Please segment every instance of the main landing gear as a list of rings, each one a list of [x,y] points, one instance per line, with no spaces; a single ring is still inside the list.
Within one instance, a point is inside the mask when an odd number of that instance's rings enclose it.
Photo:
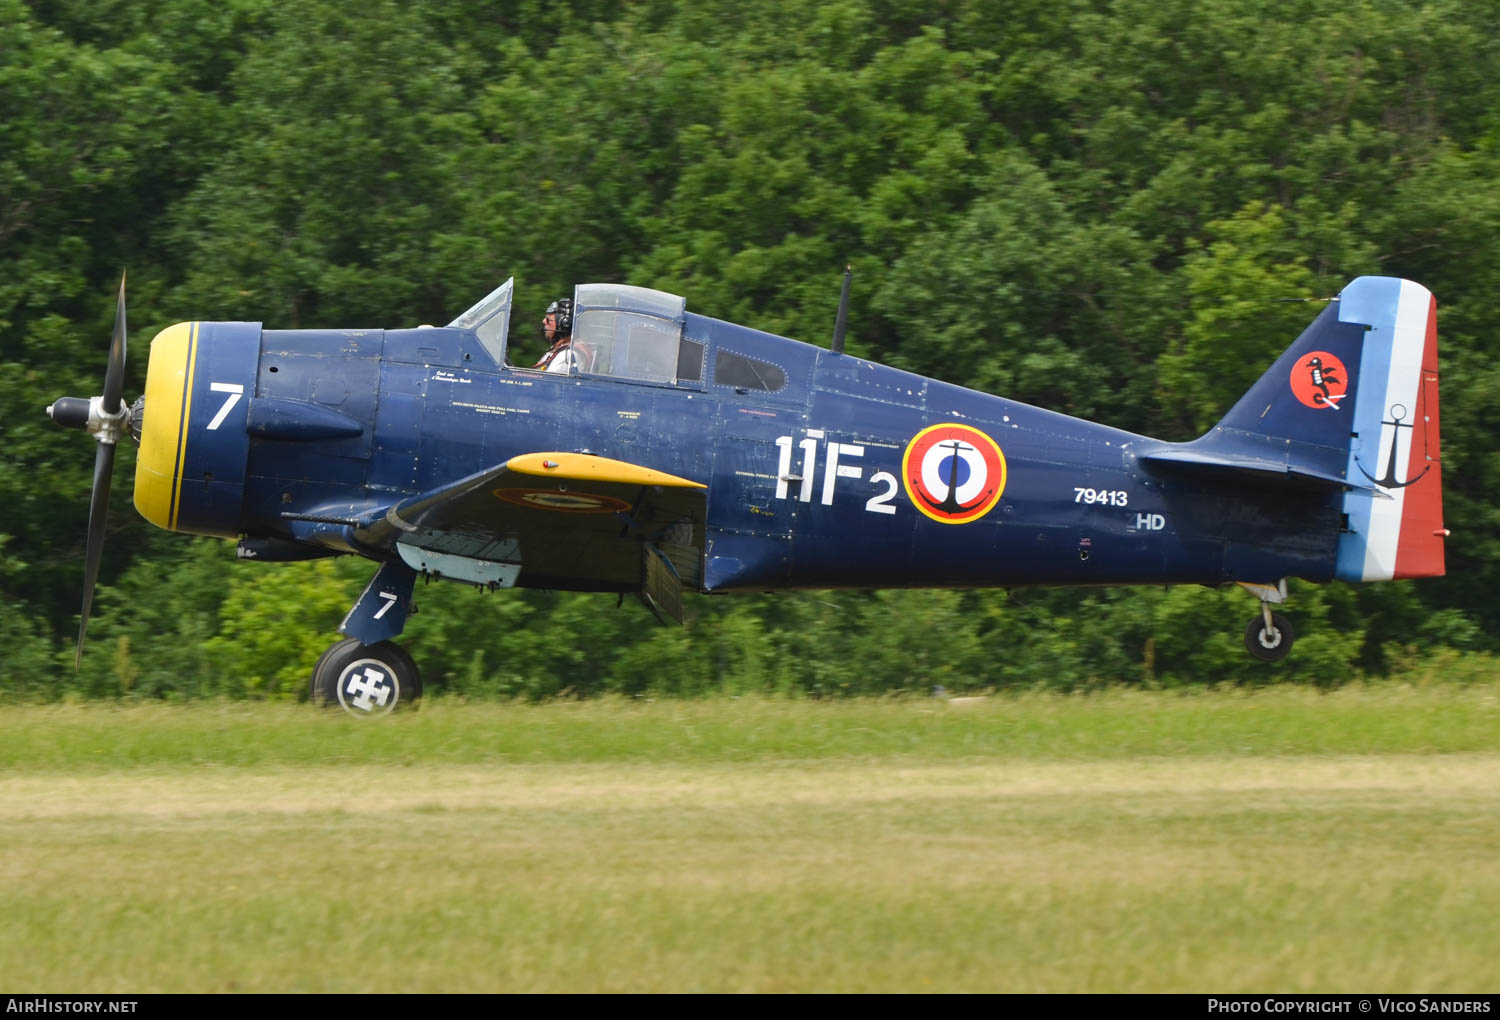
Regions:
[[[1275,586],[1240,582],[1241,587],[1261,599],[1261,611],[1247,626],[1244,639],[1248,652],[1257,659],[1268,662],[1280,661],[1290,652],[1295,636],[1290,621],[1281,613],[1272,611],[1271,605],[1281,603],[1286,597],[1285,579]]]
[[[360,718],[383,716],[399,709],[410,710],[416,706],[422,696],[422,684],[419,670],[408,653],[394,642],[384,641],[368,646],[353,638],[346,638],[329,647],[315,666],[311,681],[311,695],[314,703],[342,708],[347,714]]]

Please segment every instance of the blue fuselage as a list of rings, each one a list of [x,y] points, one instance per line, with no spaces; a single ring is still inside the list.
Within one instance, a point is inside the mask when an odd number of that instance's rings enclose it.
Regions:
[[[1165,443],[690,313],[682,336],[704,346],[700,381],[666,384],[548,373],[497,365],[472,333],[461,329],[262,331],[253,392],[265,408],[280,400],[325,408],[362,426],[354,436],[296,436],[287,430],[250,437],[239,532],[292,538],[291,517],[338,517],[443,485],[517,455],[542,451],[578,451],[642,465],[709,485],[701,588],[706,591],[792,587],[943,587],[1069,584],[1273,582],[1288,575],[1326,581],[1333,573],[1339,523],[1338,503],[1327,491],[1259,490],[1251,480],[1189,478],[1139,464],[1136,456]],[[984,461],[958,440],[925,448],[917,438],[940,424],[1000,455]],[[774,390],[745,377],[745,361],[768,369]],[[971,486],[976,517],[957,509],[964,484]]]

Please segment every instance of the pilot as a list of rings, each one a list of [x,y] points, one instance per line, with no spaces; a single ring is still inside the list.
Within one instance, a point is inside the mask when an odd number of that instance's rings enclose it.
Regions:
[[[572,349],[572,301],[566,297],[551,303],[547,308],[542,321],[542,331],[549,348],[540,360],[531,367],[550,372],[569,374],[577,365],[577,355]]]

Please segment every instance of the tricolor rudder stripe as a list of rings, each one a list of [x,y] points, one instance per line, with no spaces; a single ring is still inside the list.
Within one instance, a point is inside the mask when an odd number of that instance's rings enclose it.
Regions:
[[[1340,296],[1339,319],[1367,325],[1356,385],[1351,387],[1354,412],[1346,478],[1362,486],[1373,486],[1375,491],[1351,491],[1343,498],[1348,530],[1340,536],[1336,576],[1349,582],[1443,575],[1445,531],[1442,520],[1439,404],[1435,299],[1426,288],[1407,280],[1363,276],[1347,286]]]

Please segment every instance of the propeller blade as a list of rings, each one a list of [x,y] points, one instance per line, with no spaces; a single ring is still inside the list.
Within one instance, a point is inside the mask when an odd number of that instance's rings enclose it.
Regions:
[[[107,415],[119,412],[123,387],[126,358],[126,324],[125,273],[123,270],[117,302],[117,311],[113,338],[109,355],[102,401],[102,409]]]
[[[115,445],[110,432],[99,433],[92,489],[86,550],[84,587],[80,627],[75,658],[75,671],[80,669],[88,622],[101,559],[106,527]],[[101,411],[110,417],[119,413],[125,373],[127,328],[125,290],[126,275],[123,270],[117,301],[116,319],[101,401]]]
[[[86,630],[102,554],[111,484],[111,475],[115,452],[115,444],[99,443],[97,449],[87,538],[83,600],[79,635],[75,660],[75,672],[80,668]]]

